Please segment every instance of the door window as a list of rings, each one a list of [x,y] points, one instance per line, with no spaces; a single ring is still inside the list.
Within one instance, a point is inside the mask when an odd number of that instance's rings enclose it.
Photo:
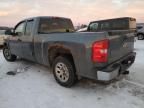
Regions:
[[[15,33],[19,36],[23,35],[24,32],[25,22],[22,22],[18,24],[15,29]]]
[[[27,21],[25,32],[26,37],[27,36],[30,36],[32,32],[33,26],[33,22],[35,21],[31,20],[29,21]]]

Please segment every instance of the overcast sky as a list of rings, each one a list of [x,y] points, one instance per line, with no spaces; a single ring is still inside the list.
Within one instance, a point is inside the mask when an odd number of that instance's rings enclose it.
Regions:
[[[118,17],[129,16],[137,18],[137,21],[140,22],[144,22],[144,0],[0,0],[0,25],[13,26],[19,21],[22,19],[29,17],[36,16],[61,16],[71,18],[75,25],[76,25],[79,23],[86,23],[86,24],[90,21],[102,19]]]

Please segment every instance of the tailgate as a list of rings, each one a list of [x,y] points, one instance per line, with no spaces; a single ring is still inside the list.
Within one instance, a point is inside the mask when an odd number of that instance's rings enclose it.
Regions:
[[[110,45],[109,48],[110,46],[109,51],[109,57],[108,62],[111,63],[117,60],[118,60],[123,57],[134,51],[134,42],[135,30],[123,30],[119,31],[121,30],[117,30],[115,31],[110,31],[109,34]]]

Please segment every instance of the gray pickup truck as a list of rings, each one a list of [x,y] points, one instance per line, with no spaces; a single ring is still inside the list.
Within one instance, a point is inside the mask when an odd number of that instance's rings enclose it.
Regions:
[[[95,27],[99,27],[99,22],[94,22],[90,24],[89,31],[87,32],[83,32],[79,33],[75,31],[71,20],[67,18],[57,17],[48,17],[36,17],[27,19],[20,22],[14,28],[13,32],[9,32],[9,37],[5,41],[3,51],[4,56],[7,61],[13,62],[19,57],[35,62],[45,65],[49,67],[52,67],[53,71],[54,77],[59,84],[65,87],[70,87],[80,78],[84,77],[101,81],[109,81],[114,79],[128,70],[129,67],[134,63],[136,54],[134,51],[134,35],[136,28],[136,20],[132,18],[123,18],[119,23],[115,22],[113,26],[117,26],[117,24],[123,24],[124,22],[124,27],[127,27],[126,30],[122,28],[115,30],[105,30],[95,31]],[[108,27],[107,21],[102,21],[105,23],[100,22],[103,27]],[[112,20],[108,21],[109,22]]]

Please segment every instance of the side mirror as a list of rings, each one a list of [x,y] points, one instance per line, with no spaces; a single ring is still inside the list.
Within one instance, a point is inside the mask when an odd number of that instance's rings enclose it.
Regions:
[[[22,33],[20,32],[16,32],[16,33],[12,30],[8,29],[10,30],[6,30],[5,33],[5,35],[18,36],[22,35]]]

